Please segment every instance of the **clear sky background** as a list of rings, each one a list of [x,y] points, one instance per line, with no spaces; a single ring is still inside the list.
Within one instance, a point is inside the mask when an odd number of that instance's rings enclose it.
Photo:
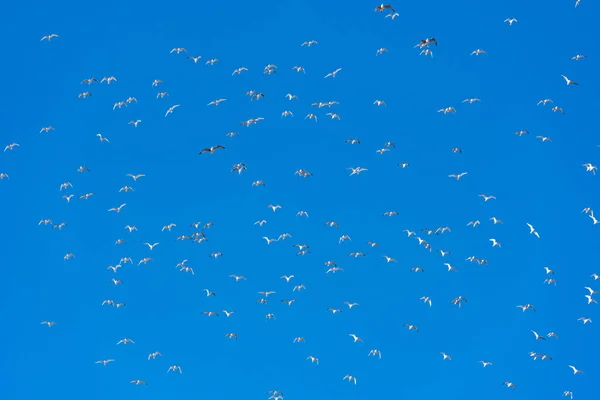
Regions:
[[[109,2],[10,2],[0,17],[0,32],[3,36],[1,146],[15,142],[21,145],[0,155],[0,171],[11,177],[0,182],[3,209],[1,264],[4,283],[0,296],[0,397],[12,400],[59,396],[64,399],[267,398],[268,389],[282,390],[287,400],[404,398],[437,399],[554,399],[571,389],[575,399],[598,399],[598,304],[586,305],[584,286],[600,289],[589,275],[600,272],[597,260],[598,229],[581,210],[585,207],[600,209],[598,179],[581,165],[600,162],[595,116],[598,87],[596,28],[599,5],[590,0],[530,1],[394,2],[399,15],[394,21],[372,11],[378,3],[325,1],[233,2]],[[189,223],[214,221],[203,244],[175,240],[196,231]],[[428,36],[438,39],[433,58],[420,55],[414,45]],[[437,250],[452,251],[445,257],[425,249],[401,230],[414,230]],[[204,56],[197,64],[169,50],[184,46],[192,56]],[[37,223],[42,217],[69,224],[60,231]],[[536,103],[546,97],[565,110],[564,116]],[[82,79],[113,75],[118,82],[81,84]],[[555,270],[556,286],[544,284],[544,265]],[[276,237],[287,231],[293,238],[267,245],[262,236]],[[258,291],[276,291],[265,306],[257,303]],[[419,230],[444,226],[452,230],[436,237]],[[106,269],[123,257],[134,258],[115,273]],[[196,275],[182,273],[174,266],[185,258]],[[327,275],[325,261],[334,260],[344,271]],[[132,96],[139,102],[113,111],[113,104]],[[542,335],[555,331],[559,338],[535,341],[531,328]],[[294,243],[308,244],[312,253],[297,257]],[[237,310],[233,316],[208,317],[201,312]],[[267,97],[251,103],[245,91],[262,91]],[[217,144],[227,147],[211,156],[198,151]],[[531,360],[530,350],[552,356],[552,361]],[[470,255],[489,260],[488,267],[464,261]],[[390,140],[397,146],[383,156],[375,152]],[[247,128],[237,123],[257,116],[265,120]],[[105,299],[126,302],[123,308],[100,306]],[[309,106],[318,101],[339,101],[330,109]],[[458,295],[469,299],[460,309],[449,302]],[[369,170],[350,178],[347,168],[360,166]],[[293,174],[300,167],[314,174],[306,180]],[[277,64],[277,74],[262,75],[266,64]],[[241,175],[229,171],[240,161],[248,166]],[[538,311],[521,312],[516,305],[532,303]],[[456,106],[456,114],[441,115],[437,109]],[[526,222],[534,224],[542,239],[530,235]],[[381,350],[383,359],[366,356],[372,348]],[[353,250],[366,252],[364,259],[347,257]],[[180,365],[184,374],[166,372],[170,365]],[[347,373],[357,377],[357,386],[342,379]],[[206,104],[218,98],[228,98],[217,108]],[[580,83],[567,87],[561,73]],[[244,275],[248,280],[235,283],[229,274]],[[50,42],[39,39],[52,32],[60,36]],[[343,68],[335,79],[323,77],[337,68]],[[338,122],[324,115],[331,110],[342,117]],[[174,104],[182,105],[165,119],[165,111]],[[105,367],[93,363],[102,359],[117,360]],[[129,384],[132,379],[146,380],[148,387]],[[170,233],[160,228],[170,222],[178,224]],[[421,332],[408,331],[403,323],[416,324]],[[353,343],[349,333],[360,335],[365,343]],[[591,317],[595,322],[583,326],[578,317]],[[343,143],[349,137],[361,139],[361,145]],[[339,229],[324,226],[329,219],[339,222]],[[581,369],[586,374],[574,376],[568,365]],[[469,172],[458,182],[448,174]],[[244,66],[249,70],[232,77],[232,70]],[[449,273],[442,263],[449,262],[459,271]],[[147,175],[134,183],[127,173]],[[581,52],[589,57],[575,62],[570,58]],[[482,224],[474,229],[465,225],[478,218]],[[88,191],[96,194],[86,201],[77,198]],[[120,214],[106,210],[127,203]],[[267,207],[270,203],[283,206],[275,214]],[[77,95],[88,89],[93,97],[78,99]],[[232,331],[240,335],[237,341],[223,337]],[[295,336],[305,336],[307,343],[293,344]],[[115,345],[126,336],[136,344]],[[220,58],[214,66],[204,65],[205,59]],[[387,107],[373,106],[374,99],[385,100]],[[113,276],[125,283],[116,287],[109,282]],[[305,359],[310,355],[320,358],[318,366]],[[319,43],[309,48],[300,43],[314,39]],[[478,47],[489,55],[469,56]],[[498,197],[484,203],[479,193]],[[160,242],[151,252],[143,242]],[[512,16],[519,20],[511,26],[502,22]],[[292,71],[294,65],[304,66],[306,74]],[[283,110],[293,111],[294,117],[280,118]],[[154,258],[146,265],[136,266],[143,257]],[[502,386],[504,381],[514,382],[516,391]],[[157,100],[157,91],[167,91],[170,96]],[[40,128],[51,125],[56,130],[40,134]],[[524,128],[531,134],[520,137],[513,133]],[[91,172],[77,173],[79,165],[87,165]],[[418,300],[430,295],[432,308]],[[154,78],[165,81],[157,88],[150,86]],[[296,94],[300,100],[287,101],[286,93]],[[399,216],[383,217],[385,211],[398,211]],[[280,275],[295,274],[289,285]],[[350,311],[344,301],[361,303]],[[477,360],[494,362],[484,370]],[[312,111],[319,122],[303,118]],[[127,184],[136,191],[118,193]],[[503,243],[492,249],[490,237]],[[281,299],[297,299],[289,308]],[[218,294],[207,299],[205,287]],[[250,186],[262,178],[266,187]],[[156,350],[164,356],[146,360]],[[460,103],[475,96],[482,102]],[[142,119],[137,129],[127,122]],[[64,181],[74,186],[59,192]],[[123,226],[138,226],[131,235]],[[398,259],[386,264],[383,254]],[[73,193],[70,204],[60,196]],[[344,233],[353,240],[338,243]],[[39,322],[56,321],[50,329]],[[97,132],[111,141],[100,143]],[[300,283],[306,291],[291,292]],[[344,310],[332,316],[329,307]],[[381,46],[390,51],[376,57]],[[419,265],[425,273],[409,272]],[[453,358],[442,361],[442,350]],[[262,228],[252,223],[266,218]],[[552,138],[541,144],[538,135]],[[495,226],[490,217],[504,220]]]

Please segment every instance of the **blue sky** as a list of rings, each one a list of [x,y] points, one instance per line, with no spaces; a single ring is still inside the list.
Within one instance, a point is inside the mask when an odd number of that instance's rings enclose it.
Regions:
[[[600,208],[596,178],[580,165],[599,162],[595,136],[596,44],[590,32],[600,9],[593,1],[543,1],[391,3],[401,15],[393,21],[372,10],[378,3],[306,2],[248,3],[105,2],[101,5],[12,2],[0,18],[4,47],[1,145],[20,144],[0,156],[0,171],[11,177],[0,182],[4,208],[1,262],[5,281],[0,297],[2,351],[0,392],[6,399],[27,399],[59,392],[63,398],[237,398],[266,399],[268,389],[282,390],[287,399],[359,399],[383,397],[522,399],[560,397],[566,389],[577,399],[596,398],[598,320],[584,326],[577,317],[598,318],[598,304],[586,305],[584,286],[600,287],[589,275],[600,272],[596,259],[597,228],[581,209]],[[401,231],[449,226],[452,232],[426,237],[434,248],[452,252],[443,259]],[[194,233],[189,223],[214,221],[203,244],[176,241],[176,236]],[[420,56],[414,44],[433,35],[439,42],[433,58]],[[114,75],[118,82],[82,85],[81,79]],[[565,116],[535,104],[549,97],[566,112]],[[42,217],[69,224],[62,231],[37,224]],[[197,64],[169,50],[184,46],[192,56],[204,56]],[[558,333],[558,340],[535,341],[531,331]],[[544,265],[555,270],[556,287],[544,284]],[[232,318],[204,316],[201,312],[236,309]],[[276,237],[288,231],[293,238],[267,245],[262,236]],[[334,260],[345,271],[326,275],[325,261]],[[134,258],[114,274],[106,269],[123,257]],[[139,102],[113,111],[112,104],[132,96]],[[276,291],[264,306],[256,303],[259,291]],[[312,253],[297,257],[294,243],[309,244]],[[199,157],[200,149],[219,144],[227,149]],[[195,271],[193,276],[174,268],[184,258]],[[489,268],[464,261],[470,255],[489,260]],[[101,307],[106,298],[127,303],[124,308]],[[374,152],[390,140],[397,146],[383,156]],[[339,101],[332,109],[309,107],[318,101]],[[531,360],[530,350],[552,356],[552,361]],[[257,90],[267,97],[250,103],[247,90]],[[257,116],[265,120],[247,128],[237,123]],[[458,295],[469,300],[460,310],[449,302]],[[229,170],[240,161],[248,166],[241,176]],[[347,168],[360,166],[369,170],[350,178]],[[314,174],[305,180],[293,174],[300,167]],[[532,303],[538,311],[520,312],[517,304]],[[277,74],[262,75],[266,64],[278,65]],[[542,239],[528,234],[527,221],[535,225]],[[181,365],[184,374],[165,373],[170,365]],[[218,108],[205,105],[216,98],[228,98]],[[148,381],[147,388],[128,384],[133,378]],[[357,386],[341,380],[347,373],[357,377]],[[435,112],[449,106],[456,106],[456,115]],[[372,348],[381,350],[383,359],[366,356]],[[420,333],[408,332],[403,323],[417,324]],[[567,365],[575,365],[586,374],[574,376]],[[365,251],[365,258],[348,258],[351,251]],[[360,138],[360,146],[343,143],[349,137]],[[235,77],[231,71],[244,65],[249,70]],[[182,105],[165,119],[164,112],[174,104]],[[505,380],[516,383],[515,391],[500,386]],[[581,84],[566,86],[561,73]],[[52,32],[60,36],[50,42],[39,39]],[[339,229],[323,226],[328,219],[339,222]],[[237,342],[223,338],[230,331],[239,334]],[[148,362],[147,355],[156,350],[164,355]],[[102,359],[117,360],[105,367],[93,363]],[[356,333],[365,343],[352,343],[349,333]],[[170,222],[178,224],[170,233],[160,228]],[[248,280],[235,283],[230,274],[244,275]],[[318,123],[304,118],[311,111],[319,116]],[[322,77],[341,66],[336,79]],[[146,266],[136,266],[140,258],[153,257]],[[469,172],[458,182],[448,174]],[[84,100],[76,96],[87,89],[93,96]],[[134,183],[127,173],[147,175]],[[446,272],[443,262],[450,262],[458,271]],[[492,248],[489,238],[500,240],[502,248]],[[204,65],[204,59],[220,58],[214,66]],[[285,93],[297,94],[300,100],[286,101]],[[387,107],[373,106],[374,99],[386,100]],[[120,214],[106,210],[127,203]],[[150,85],[154,78],[165,81],[158,89]],[[483,101],[470,104],[460,102],[473,96]],[[275,214],[267,207],[270,203],[283,206]],[[582,52],[589,57],[575,62],[571,57]],[[74,187],[59,192],[62,182],[71,182]],[[307,343],[293,344],[295,336],[305,336]],[[137,343],[116,346],[126,336]],[[489,55],[468,56],[479,47]],[[340,114],[340,121],[327,118],[328,111]],[[293,65],[304,66],[306,74],[293,72]],[[465,224],[478,219],[482,225],[472,229]],[[305,359],[311,355],[319,358],[319,367]],[[123,227],[128,224],[139,228],[130,235]],[[125,283],[116,287],[109,282],[114,276]],[[308,48],[300,43],[314,39],[319,43]],[[67,192],[75,195],[69,204],[61,196]],[[494,216],[504,220],[501,226],[487,220]],[[289,285],[278,277],[295,274]],[[511,26],[502,22],[512,16],[519,20]],[[293,111],[294,117],[280,118],[283,110]],[[40,128],[52,125],[56,130],[40,134]],[[552,143],[537,141],[538,135],[551,137]],[[170,96],[157,100],[157,91],[167,91]],[[91,172],[77,173],[79,165],[87,165]],[[418,300],[430,295],[432,308]],[[160,243],[152,252],[142,243]],[[485,203],[480,193],[498,197]],[[344,301],[361,303],[349,311]],[[290,308],[279,300],[296,298]],[[493,361],[485,370],[477,360]],[[259,178],[266,187],[250,187]],[[136,191],[118,193],[127,184]],[[218,294],[207,299],[205,287]],[[77,197],[94,191],[89,201]],[[353,239],[338,244],[343,233]],[[57,321],[50,329],[39,322]],[[383,254],[399,262],[386,264]],[[137,129],[127,122],[142,119]],[[327,307],[344,310],[333,316]],[[97,132],[111,141],[100,143]],[[390,52],[375,56],[381,46]],[[526,128],[531,135],[513,135]],[[381,216],[395,209],[399,216]],[[291,292],[300,283],[306,291]],[[442,362],[441,351],[453,357]],[[262,228],[252,223],[266,218]],[[409,272],[420,265],[424,273]]]

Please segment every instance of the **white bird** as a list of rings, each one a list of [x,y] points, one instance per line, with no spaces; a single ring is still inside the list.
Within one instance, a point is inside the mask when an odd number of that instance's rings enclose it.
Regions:
[[[166,117],[170,114],[173,113],[174,109],[180,106],[181,105],[177,104],[169,108],[165,114],[165,118]]]
[[[101,142],[106,141],[107,143],[111,143],[110,142],[107,138],[102,136],[103,135],[99,133],[95,135],[98,137]]]
[[[310,359],[312,363],[314,363],[318,365],[319,363],[319,359],[316,357],[312,356],[308,356],[307,359]]]
[[[496,240],[497,239],[492,238],[488,240],[492,242],[492,247],[499,246],[497,247],[501,247],[501,243]]]
[[[489,196],[484,194],[481,194],[477,196],[482,197],[483,197],[485,202],[486,202],[491,199],[496,199],[496,197],[492,195]]]
[[[547,340],[542,336],[538,335],[538,333],[533,330],[530,331],[535,335],[535,339],[538,340]]]
[[[356,343],[358,341],[363,342],[363,339],[352,333],[348,335],[350,336],[354,339],[354,343]]]
[[[504,22],[509,24],[509,26],[512,26],[513,23],[518,22],[516,18],[508,18],[504,20]]]
[[[563,75],[561,75],[565,81],[567,85],[567,86],[572,85],[577,85],[579,84],[575,81],[570,80],[567,76]]]
[[[55,33],[48,35],[42,37],[40,41],[46,40],[51,41],[52,38],[58,37],[58,34],[53,34]]]
[[[487,52],[485,50],[481,49],[477,49],[473,51],[470,55],[474,55],[479,56],[480,54],[484,54],[487,55]]]
[[[356,377],[349,375],[347,375],[342,379],[346,380],[346,378],[349,382],[353,382],[356,385],[357,382]]]
[[[467,172],[463,172],[459,174],[454,174],[448,175],[448,177],[453,178],[457,179],[455,180],[460,180],[460,178],[468,174]]]
[[[355,167],[357,168],[347,168],[347,169],[352,171],[350,175],[350,176],[355,175],[357,175],[364,171],[367,171],[368,169],[360,167]]]
[[[154,247],[160,243],[149,244],[151,243],[146,242],[144,243],[142,243],[148,246],[150,250],[153,250]]]
[[[447,360],[452,360],[451,356],[450,356],[443,352],[441,352],[439,353],[443,356],[443,360],[449,359]]]
[[[268,245],[272,244],[271,243],[271,242],[275,242],[279,240],[280,239],[271,239],[267,237],[264,237],[262,238],[266,240]]]
[[[451,266],[452,265],[448,263],[444,263],[444,265],[448,268],[448,272],[453,271],[457,271],[457,269],[456,268]]]
[[[94,362],[97,364],[103,364],[103,366],[105,366],[109,363],[115,361],[114,359],[109,359],[105,360],[101,360]]]
[[[540,237],[540,235],[539,234],[530,223],[526,223],[527,225],[530,229],[530,234],[532,234],[538,237],[539,239]]]
[[[341,68],[337,68],[336,70],[332,72],[327,74],[325,77],[326,78],[331,77],[335,78],[338,73],[343,69]]]
[[[583,371],[579,370],[575,367],[571,365],[567,366],[573,370],[574,375],[577,374],[583,374]]]
[[[120,212],[122,208],[122,207],[126,206],[126,203],[124,203],[118,207],[114,207],[108,210],[109,211],[117,211],[117,213],[121,213]]]
[[[482,364],[484,368],[489,365],[492,365],[492,362],[488,362],[481,360],[477,361]]]
[[[590,295],[600,294],[600,292],[596,291],[590,287],[584,287],[584,289],[588,290]]]
[[[178,370],[182,375],[182,370],[180,366],[174,365],[169,367],[167,373],[171,372],[172,371],[176,371]]]

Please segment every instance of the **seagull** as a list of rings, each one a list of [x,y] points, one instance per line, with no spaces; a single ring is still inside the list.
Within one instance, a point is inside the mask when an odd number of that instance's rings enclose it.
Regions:
[[[448,272],[453,271],[457,271],[457,269],[456,268],[451,266],[452,265],[448,263],[444,263],[444,265],[448,268]]]
[[[277,209],[281,209],[282,207],[278,204],[276,205],[268,205],[267,207],[272,209],[274,213]]]
[[[350,336],[354,339],[354,343],[356,343],[358,341],[363,342],[363,339],[359,337],[354,334],[353,335],[352,333],[348,335]]]
[[[318,44],[319,43],[315,40],[309,40],[311,41],[306,41],[301,44],[301,46],[305,46],[305,44],[308,48],[309,47],[314,44]]]
[[[497,247],[501,247],[501,243],[499,242],[495,239],[492,238],[488,240],[492,242],[492,247],[499,246]]]
[[[207,148],[203,149],[199,154],[207,153],[214,154],[214,152],[218,149],[225,149],[225,147],[221,145],[216,145],[218,146],[214,146]]]
[[[142,178],[140,177],[145,177],[145,174],[139,174],[135,175],[131,174],[127,174],[125,175],[131,177],[136,183],[137,179]]]
[[[481,360],[477,361],[482,364],[484,368],[489,365],[492,365],[492,362],[488,362]]]
[[[373,103],[373,104],[378,106],[378,107],[382,105],[386,106],[387,108],[387,105],[385,101],[380,100],[376,99]]]
[[[554,274],[554,271],[546,266],[544,266],[544,267],[546,274]]]
[[[547,340],[542,336],[538,335],[538,333],[533,330],[530,331],[535,335],[535,339],[538,340]]]
[[[148,246],[150,250],[153,250],[154,247],[160,243],[149,244],[151,243],[146,242],[144,243],[142,243]]]
[[[177,104],[169,108],[165,114],[165,118],[166,117],[170,114],[173,113],[174,109],[180,106],[181,105]]]
[[[238,75],[241,74],[242,71],[246,71],[249,70],[245,67],[241,67],[236,69],[235,69],[232,74],[232,76],[238,74]]]
[[[441,352],[439,353],[443,356],[443,360],[449,359],[447,360],[452,360],[451,356],[450,356],[443,352]]]
[[[382,354],[381,351],[376,349],[372,349],[368,354],[368,356],[379,356],[380,360],[382,358]]]
[[[584,287],[584,289],[588,290],[590,295],[593,295],[600,294],[600,292],[594,290],[590,287]]]
[[[488,196],[484,194],[481,194],[477,196],[482,197],[483,197],[485,202],[486,202],[491,199],[496,199],[496,197],[492,195]]]
[[[118,207],[114,207],[108,210],[109,211],[117,211],[117,213],[121,213],[120,212],[122,208],[122,207],[126,206],[126,203],[124,203]]]
[[[539,234],[530,223],[526,223],[530,230],[530,234],[532,234],[538,237],[539,239],[540,237],[540,235]]]
[[[102,136],[103,135],[99,133],[95,135],[98,137],[101,142],[106,141],[107,143],[111,143],[110,142],[107,138]]]
[[[382,12],[386,9],[388,9],[394,13],[396,12],[393,7],[389,4],[385,4],[381,3],[383,4],[377,6],[374,11],[377,12],[377,11],[381,13]]]
[[[196,65],[197,63],[202,57],[203,56],[196,56],[198,57],[191,56],[187,56],[187,59],[193,60]]]
[[[46,40],[51,41],[53,38],[58,37],[58,34],[53,34],[55,33],[48,35],[42,37],[40,41]]]
[[[430,307],[432,306],[432,301],[429,296],[424,296],[420,298],[421,301],[422,299],[424,303],[429,303]]]
[[[101,360],[94,362],[97,364],[103,364],[103,366],[106,366],[108,363],[116,361],[113,359],[108,359],[106,360]]]
[[[570,80],[567,76],[563,75],[561,75],[565,81],[567,85],[567,86],[572,85],[577,85],[579,84],[575,81]]]
[[[583,371],[579,370],[575,367],[571,365],[567,366],[573,370],[574,375],[577,374],[583,374]]]
[[[336,70],[332,72],[327,74],[325,77],[326,78],[331,77],[335,78],[338,73],[343,69],[341,68],[337,68]]]
[[[178,370],[182,375],[182,370],[180,366],[174,365],[169,367],[167,373],[171,372],[172,371],[176,371]]]
[[[581,317],[577,319],[579,320],[577,321],[582,321],[584,325],[588,323],[592,323],[592,319],[590,318]]]
[[[591,295],[585,295],[586,299],[587,297],[588,303],[586,304],[596,303],[596,304],[598,303],[597,300],[593,299]]]
[[[448,177],[453,178],[457,179],[455,180],[460,180],[460,178],[468,174],[467,172],[463,172],[459,174],[454,174],[448,175]]]
[[[310,359],[312,363],[314,363],[318,365],[319,363],[319,359],[316,357],[312,356],[309,356],[305,359]]]
[[[358,175],[362,172],[365,171],[369,170],[368,169],[360,167],[355,167],[357,168],[347,168],[347,169],[352,171],[350,175],[350,176],[354,175]]]
[[[44,321],[39,324],[46,325],[49,327],[51,327],[57,323],[53,321]]]
[[[512,26],[513,23],[518,22],[516,18],[508,18],[504,20],[504,22],[509,24],[509,26]]]
[[[208,102],[208,106],[213,105],[217,106],[222,102],[228,100],[224,98],[219,98],[221,99],[214,100],[209,103]]]
[[[357,382],[356,380],[356,377],[350,375],[346,375],[343,379],[346,380],[346,379],[350,382],[354,382],[355,386]]]
[[[268,245],[272,244],[271,243],[271,242],[275,242],[279,240],[280,239],[271,239],[267,237],[264,237],[262,238],[266,240]]]
[[[492,217],[488,220],[492,220],[494,224],[501,223],[502,223],[502,220],[496,218],[496,217]]]
[[[541,140],[542,142],[542,143],[546,141],[551,142],[552,142],[551,138],[543,136],[536,136],[536,138]]]
[[[483,54],[487,55],[487,52],[485,50],[479,49],[477,49],[473,51],[470,55],[474,55],[479,56],[477,55]]]

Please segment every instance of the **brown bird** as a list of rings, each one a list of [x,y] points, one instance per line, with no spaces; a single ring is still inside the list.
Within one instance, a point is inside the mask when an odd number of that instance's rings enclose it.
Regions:
[[[393,12],[395,12],[395,9],[389,4],[382,4],[378,6],[377,6],[374,11],[377,11],[382,12],[386,9],[388,9],[392,11]]]

